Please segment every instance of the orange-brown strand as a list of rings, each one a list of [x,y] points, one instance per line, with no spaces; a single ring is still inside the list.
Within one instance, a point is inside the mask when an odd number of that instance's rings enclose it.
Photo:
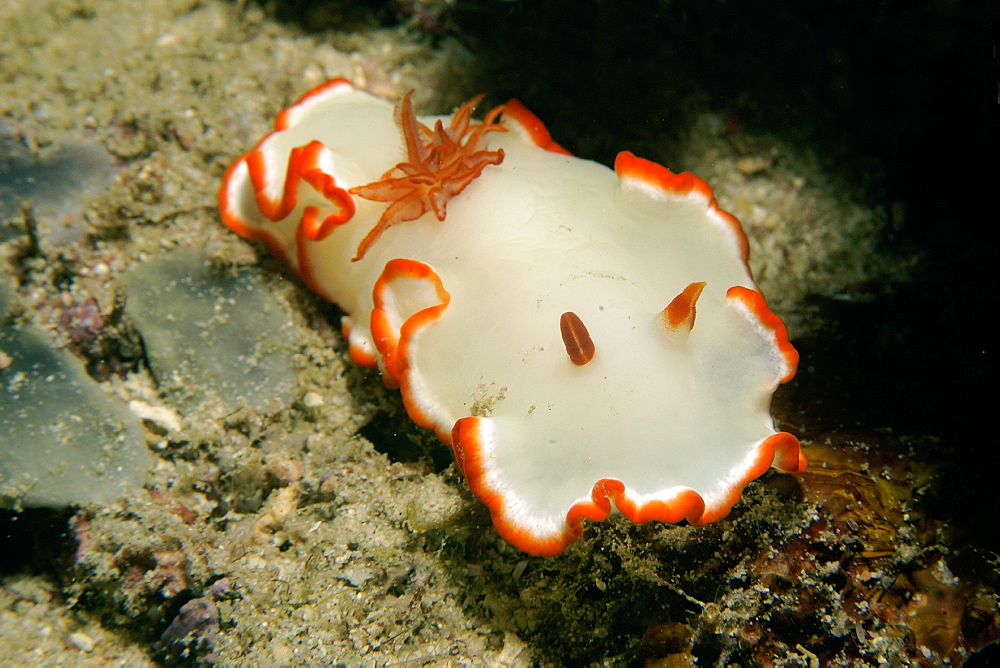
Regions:
[[[560,319],[560,329],[563,341],[568,355],[573,364],[580,366],[585,365],[593,359],[596,349],[587,329],[581,319],[574,312],[565,312]]]
[[[447,200],[457,195],[477,177],[486,166],[500,164],[505,156],[502,149],[487,151],[485,136],[489,131],[507,131],[496,119],[503,110],[503,105],[495,107],[488,113],[482,123],[471,123],[471,113],[483,96],[478,96],[457,110],[447,129],[439,119],[432,130],[417,120],[411,104],[412,90],[406,93],[394,112],[394,117],[403,134],[408,159],[383,174],[380,181],[349,189],[350,193],[369,200],[389,203],[378,222],[361,241],[352,261],[359,261],[385,230],[399,223],[413,220],[432,210],[439,221],[445,220]]]

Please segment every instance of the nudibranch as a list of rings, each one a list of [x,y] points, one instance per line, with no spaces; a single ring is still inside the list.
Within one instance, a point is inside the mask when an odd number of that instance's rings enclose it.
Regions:
[[[475,99],[450,117],[416,118],[408,94],[396,107],[337,78],[311,91],[277,116],[276,128],[227,170],[219,195],[223,222],[242,237],[263,242],[314,291],[340,306],[352,360],[379,369],[387,386],[400,388],[409,415],[451,447],[471,490],[488,506],[501,537],[530,554],[554,555],[582,536],[584,520],[603,520],[615,508],[632,521],[707,523],[726,516],[747,484],[773,466],[789,472],[804,472],[807,462],[793,434],[775,431],[769,405],[775,388],[793,376],[799,358],[780,319],[768,309],[748,267],[748,242],[737,219],[719,208],[708,184],[690,173],[677,173],[623,150],[612,169],[571,155],[552,139],[542,122],[515,99],[489,112],[480,124],[471,118]]]

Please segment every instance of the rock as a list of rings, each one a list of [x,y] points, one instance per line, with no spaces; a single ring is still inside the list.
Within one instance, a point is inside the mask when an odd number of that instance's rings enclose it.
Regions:
[[[102,390],[100,385],[87,375],[80,360],[64,350],[54,348],[47,334],[34,327],[5,323],[3,317],[13,300],[13,292],[0,284],[0,349],[6,362],[0,370],[0,506],[58,507],[85,502],[107,503],[122,495],[126,489],[141,484],[151,463],[141,423],[125,406]]]
[[[263,276],[256,267],[233,270],[217,268],[199,251],[180,249],[145,263],[129,273],[124,280],[128,293],[126,309],[142,335],[150,367],[159,385],[176,403],[189,406],[208,400],[219,401],[227,412],[246,407],[257,409],[291,403],[297,379],[290,356],[283,348],[283,330],[291,325],[287,309],[266,290]]]

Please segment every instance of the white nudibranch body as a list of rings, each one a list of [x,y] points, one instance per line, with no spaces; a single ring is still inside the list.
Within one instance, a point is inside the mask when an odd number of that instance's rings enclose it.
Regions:
[[[473,492],[488,505],[501,536],[528,553],[554,555],[581,536],[583,520],[603,520],[614,507],[632,520],[707,523],[727,515],[747,483],[773,467],[802,473],[807,462],[794,435],[775,431],[769,404],[774,388],[793,377],[798,359],[782,321],[767,308],[747,265],[748,244],[738,221],[718,207],[707,183],[622,151],[613,168],[573,157],[553,141],[539,120],[515,100],[490,112],[482,124],[471,120],[473,101],[450,118],[416,118],[407,95],[396,108],[337,79],[309,93],[279,115],[275,130],[229,168],[219,195],[223,219],[234,232],[267,243],[308,286],[343,309],[352,359],[380,369],[387,385],[400,388],[410,416],[451,446]]]

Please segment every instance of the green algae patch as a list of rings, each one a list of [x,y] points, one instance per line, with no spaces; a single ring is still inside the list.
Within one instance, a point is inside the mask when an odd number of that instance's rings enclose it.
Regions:
[[[5,315],[14,299],[11,290],[0,284],[0,506],[57,507],[86,502],[107,503],[122,495],[128,488],[141,485],[152,460],[145,444],[144,431],[140,422],[122,403],[107,394],[86,373],[81,361],[66,351],[55,348],[47,335],[37,328],[9,323]]]
[[[285,329],[291,327],[290,317],[285,306],[270,294],[262,274],[257,268],[221,268],[196,251],[180,249],[145,263],[130,272],[124,280],[128,293],[126,309],[142,336],[149,366],[160,387],[174,403],[188,407],[207,401],[217,402],[226,413],[245,407],[257,410],[290,405],[296,385],[296,376],[286,342]]]

